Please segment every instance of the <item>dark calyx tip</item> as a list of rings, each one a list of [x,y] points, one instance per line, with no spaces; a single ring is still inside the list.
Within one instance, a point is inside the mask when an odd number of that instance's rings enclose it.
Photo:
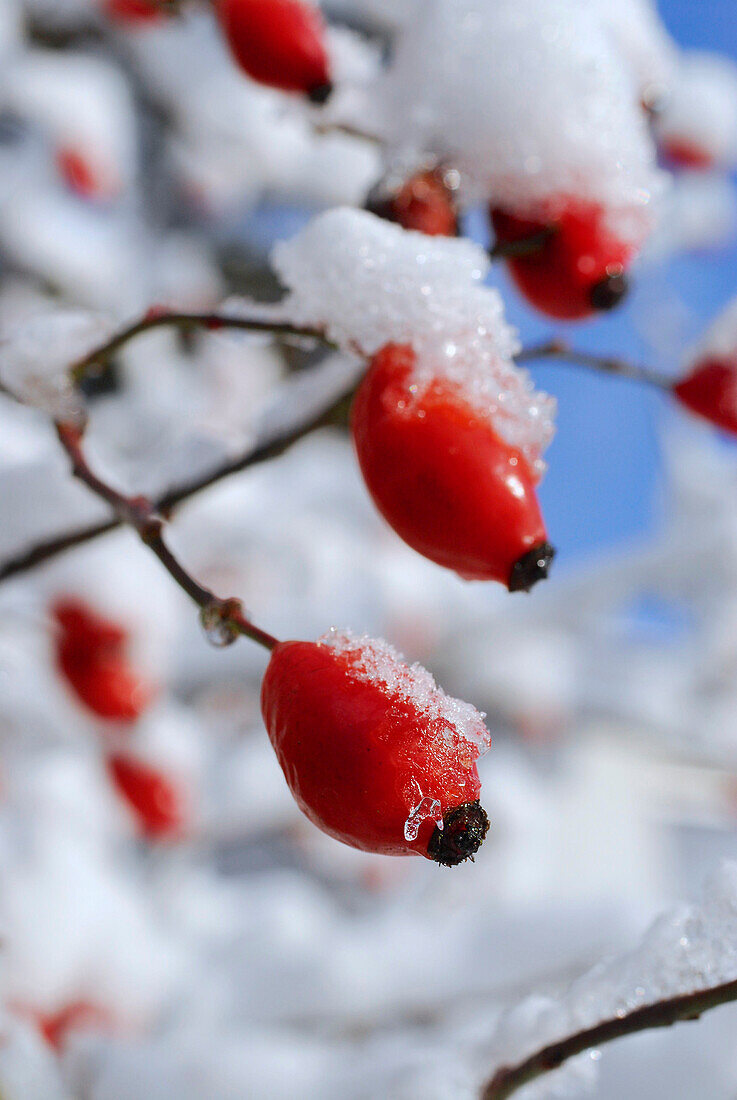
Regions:
[[[328,81],[312,87],[307,94],[309,101],[315,105],[320,106],[325,104],[332,94],[334,86],[332,82]]]
[[[629,288],[628,280],[622,273],[607,276],[592,287],[590,293],[590,304],[597,311],[610,311],[619,305],[627,295]]]
[[[457,865],[473,857],[480,847],[489,830],[490,825],[487,815],[477,800],[476,802],[461,805],[445,816],[442,830],[436,826],[430,839],[427,850],[430,858],[439,864],[448,867]]]
[[[550,543],[546,542],[535,547],[518,559],[512,567],[508,587],[510,592],[521,591],[528,592],[539,581],[546,578],[556,553],[554,548]]]

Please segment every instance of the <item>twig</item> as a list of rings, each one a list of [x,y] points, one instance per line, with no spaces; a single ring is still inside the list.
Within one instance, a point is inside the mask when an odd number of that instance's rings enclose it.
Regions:
[[[280,455],[295,443],[314,431],[333,422],[352,395],[352,385],[330,401],[328,406],[317,413],[304,417],[255,447],[201,475],[176,484],[153,501],[153,508],[157,513],[168,514],[170,510],[204,490],[232,475]],[[95,539],[121,526],[123,521],[117,515],[110,519],[50,538],[36,544],[0,566],[0,582],[24,573],[66,551]]]
[[[624,1036],[645,1030],[667,1027],[679,1022],[698,1019],[704,1012],[737,999],[737,980],[653,1003],[604,1021],[592,1027],[545,1046],[519,1064],[500,1068],[484,1087],[481,1095],[483,1100],[505,1100],[523,1086],[540,1076],[559,1067],[570,1058]]]
[[[241,634],[270,650],[278,644],[276,639],[246,618],[240,601],[232,598],[222,599],[198,582],[175,557],[163,538],[165,521],[146,497],[128,497],[116,490],[105,482],[90,468],[83,450],[81,429],[76,425],[58,422],[56,428],[59,439],[70,460],[74,475],[94,493],[113,508],[120,522],[128,524],[137,532],[143,543],[151,549],[174,580],[201,609],[203,623],[209,631],[216,631],[219,644],[227,644]]]
[[[548,240],[557,230],[555,226],[546,226],[527,237],[512,241],[504,242],[497,241],[489,250],[489,255],[492,261],[525,257],[540,253]]]
[[[306,328],[275,320],[269,320],[268,316],[250,318],[218,312],[192,313],[153,309],[141,318],[121,330],[104,343],[76,362],[72,367],[72,375],[78,382],[91,371],[103,367],[114,353],[136,337],[156,329],[166,327],[176,327],[184,330],[197,327],[212,331],[217,331],[224,328],[291,337],[311,339],[329,344],[321,330]]]
[[[524,349],[516,356],[517,363],[551,360],[591,369],[598,372],[644,383],[663,391],[670,391],[672,383],[668,377],[652,369],[628,362],[620,358],[600,355],[573,349],[564,341],[556,339]]]

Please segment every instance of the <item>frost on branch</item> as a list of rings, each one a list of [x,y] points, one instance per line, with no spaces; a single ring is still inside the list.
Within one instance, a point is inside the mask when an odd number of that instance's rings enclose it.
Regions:
[[[370,356],[389,343],[412,345],[417,355],[416,380],[418,397],[438,375],[458,385],[471,405],[486,416],[506,441],[523,451],[533,468],[542,473],[541,454],[553,436],[554,399],[535,391],[527,373],[514,365],[512,358],[519,348],[516,333],[506,323],[499,293],[481,283],[490,266],[485,250],[469,242],[435,238],[404,230],[364,212],[338,208],[318,216],[295,239],[275,246],[272,264],[290,292],[282,307],[291,321],[310,327],[321,327],[342,349]]]
[[[707,882],[702,903],[682,906],[658,918],[631,952],[605,959],[575,981],[560,998],[532,996],[501,1018],[492,1043],[493,1067],[517,1065],[542,1048],[608,1020],[630,1014],[639,1008],[737,980],[737,863],[728,862]],[[546,1076],[519,1091],[520,1100],[541,1100],[554,1096],[571,1097],[577,1093],[576,1084],[591,1078],[592,1051],[560,1070]],[[565,1078],[564,1092],[558,1090]]]
[[[469,757],[476,759],[490,748],[491,738],[482,714],[470,704],[447,695],[436,683],[431,673],[418,663],[409,666],[398,651],[384,640],[355,635],[349,630],[332,630],[319,639],[319,644],[328,646],[347,661],[352,675],[364,682],[378,684],[395,700],[401,700],[425,717],[428,728],[445,728],[468,746]]]
[[[30,317],[0,337],[0,383],[21,402],[38,408],[57,419],[77,419],[82,413],[82,399],[75,390],[70,373],[71,367],[111,335],[114,326],[108,319],[88,312],[59,310]]]
[[[432,0],[401,40],[380,91],[384,128],[395,155],[401,158],[426,150],[448,160],[460,171],[467,196],[480,198],[507,209],[532,213],[551,200],[570,195],[602,205],[611,213],[619,236],[640,241],[649,225],[649,203],[662,186],[634,74],[594,6],[574,0],[497,0],[491,5],[474,0]]]

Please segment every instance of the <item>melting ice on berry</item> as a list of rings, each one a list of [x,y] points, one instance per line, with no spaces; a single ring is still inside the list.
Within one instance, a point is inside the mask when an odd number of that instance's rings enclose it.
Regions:
[[[273,266],[290,292],[282,307],[294,323],[324,328],[329,338],[345,350],[371,356],[388,343],[410,344],[416,352],[417,397],[439,375],[461,388],[464,398],[488,419],[507,442],[523,451],[533,469],[541,474],[544,468],[541,455],[553,436],[554,399],[535,391],[528,375],[511,361],[519,346],[516,333],[506,322],[499,292],[482,284],[490,262],[484,250],[468,241],[431,237],[408,231],[362,211],[340,208],[319,215],[291,241],[279,243],[272,253]]]

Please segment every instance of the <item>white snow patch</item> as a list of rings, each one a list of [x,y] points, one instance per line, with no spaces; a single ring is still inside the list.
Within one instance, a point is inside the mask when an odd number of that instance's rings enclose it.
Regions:
[[[420,19],[410,25],[400,40],[386,76],[377,91],[385,132],[393,152],[400,157],[422,150],[446,159],[460,171],[467,197],[489,201],[516,211],[530,212],[552,198],[574,196],[604,205],[622,235],[638,243],[648,230],[650,201],[661,192],[665,177],[657,170],[654,147],[640,103],[640,91],[631,67],[594,5],[568,0],[429,0]]]
[[[737,863],[727,861],[708,882],[700,905],[683,905],[655,921],[638,946],[629,952],[606,959],[578,978],[560,998],[534,996],[527,998],[501,1019],[492,1042],[494,1063],[498,1066],[518,1063],[543,1047],[614,1017],[626,1015],[643,1006],[737,980]],[[558,1072],[542,1078],[520,1092],[520,1097],[529,1100],[557,1095]]]
[[[81,400],[74,388],[69,371],[72,366],[112,334],[114,326],[108,318],[84,311],[58,310],[27,318],[0,338],[0,381],[21,402],[37,407],[58,419],[74,419],[81,413]]]
[[[416,354],[417,399],[439,375],[459,387],[469,404],[484,415],[509,444],[521,449],[535,472],[542,474],[541,454],[553,436],[554,399],[535,391],[528,374],[514,365],[512,357],[520,349],[516,333],[505,321],[501,298],[496,290],[481,284],[490,266],[485,250],[467,241],[430,237],[403,229],[365,212],[341,208],[318,215],[294,240],[276,245],[272,255],[273,266],[291,293],[282,304],[285,315],[295,323],[320,328],[344,350],[371,356],[390,343],[411,345]]]

